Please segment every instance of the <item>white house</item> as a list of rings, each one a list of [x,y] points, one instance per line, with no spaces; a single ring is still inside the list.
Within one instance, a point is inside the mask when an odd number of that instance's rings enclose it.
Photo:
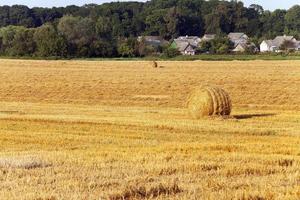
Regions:
[[[264,40],[260,45],[260,51],[263,52],[280,52],[280,48],[282,44],[286,41],[290,41],[291,46],[287,48],[294,50],[299,50],[300,48],[300,42],[296,40],[293,36],[288,36],[284,35],[282,36],[278,36],[273,40]]]
[[[260,52],[272,52],[276,51],[276,48],[278,47],[274,46],[274,45],[272,40],[264,40],[260,45]]]

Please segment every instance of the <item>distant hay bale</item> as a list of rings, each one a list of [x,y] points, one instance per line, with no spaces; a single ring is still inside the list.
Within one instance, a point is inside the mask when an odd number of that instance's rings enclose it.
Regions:
[[[207,116],[226,116],[230,115],[232,107],[231,100],[228,93],[222,89],[217,87],[205,85],[204,85],[194,89],[191,93],[188,98],[187,105],[190,115],[194,118],[197,119]]]
[[[132,99],[137,100],[157,100],[155,101],[160,100],[165,100],[170,98],[170,96],[168,95],[134,95],[132,98]]]
[[[151,64],[153,68],[157,68],[158,67],[158,63],[156,61],[152,61]]]

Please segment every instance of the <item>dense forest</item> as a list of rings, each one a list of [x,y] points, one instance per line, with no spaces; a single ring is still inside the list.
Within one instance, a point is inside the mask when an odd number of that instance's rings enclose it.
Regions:
[[[288,34],[300,38],[300,6],[296,5],[288,10],[276,10],[272,12],[265,10],[260,5],[252,5],[246,8],[241,1],[197,0],[152,0],[147,2],[122,2],[106,3],[101,5],[91,4],[80,7],[74,6],[47,8],[30,8],[21,5],[5,6],[0,6],[0,54],[7,56],[37,56],[46,57],[50,56],[65,57],[103,57],[126,56],[144,56],[150,53],[145,45],[137,42],[136,37],[142,35],[160,35],[168,41],[181,35],[190,35],[201,36],[206,33],[214,33],[220,35],[224,35],[230,32],[244,32],[252,38],[253,42],[257,43],[263,39],[271,39],[277,35]],[[163,48],[157,51],[164,52]]]

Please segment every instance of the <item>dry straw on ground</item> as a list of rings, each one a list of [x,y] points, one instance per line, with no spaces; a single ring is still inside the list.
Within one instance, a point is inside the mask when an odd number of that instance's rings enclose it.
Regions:
[[[113,194],[108,197],[109,200],[114,200],[135,199],[149,199],[154,198],[165,197],[173,195],[175,195],[182,192],[182,189],[176,184],[178,183],[169,184],[165,184],[161,183],[158,185],[151,185],[147,187],[146,188],[143,184],[142,186],[137,185],[131,186],[133,185],[128,185],[124,190],[123,192],[117,194]]]
[[[284,199],[299,200],[300,162],[300,95],[300,61],[233,61],[229,62],[197,61],[158,61],[159,66],[164,66],[164,69],[151,67],[151,61],[60,61],[0,60],[0,89],[0,200],[41,199],[111,199],[178,200],[203,199],[232,200]],[[231,114],[236,120],[224,120],[219,116],[214,120],[206,119],[199,121],[186,117],[187,109],[182,107],[191,89],[204,82],[219,85],[229,92],[234,108]]]
[[[194,89],[189,96],[188,100],[187,105],[189,112],[193,118],[198,119],[202,117],[209,116],[226,116],[230,115],[232,106],[230,98],[228,93],[224,90],[220,88],[213,86],[204,85]]]
[[[18,156],[20,157],[0,157],[0,168],[17,168],[30,169],[46,167],[50,166],[50,164],[43,161],[39,158],[35,156],[22,156],[24,157]]]

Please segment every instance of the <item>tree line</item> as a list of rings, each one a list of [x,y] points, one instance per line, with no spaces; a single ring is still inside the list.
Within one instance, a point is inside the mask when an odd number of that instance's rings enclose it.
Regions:
[[[74,6],[47,8],[30,8],[20,5],[0,7],[0,54],[8,56],[37,56],[46,57],[50,56],[65,57],[104,57],[127,56],[143,56],[159,52],[167,52],[171,51],[166,47],[155,49],[148,47],[142,42],[137,42],[136,37],[142,35],[158,35],[168,40],[184,35],[190,35],[201,36],[206,33],[214,33],[220,36],[233,32],[244,32],[257,44],[263,39],[271,39],[278,35],[289,34],[300,38],[300,6],[296,5],[288,10],[279,9],[272,12],[265,10],[260,5],[252,5],[246,8],[241,1],[199,0],[152,0],[147,2],[121,2],[107,3],[99,5],[93,4],[82,6]]]

